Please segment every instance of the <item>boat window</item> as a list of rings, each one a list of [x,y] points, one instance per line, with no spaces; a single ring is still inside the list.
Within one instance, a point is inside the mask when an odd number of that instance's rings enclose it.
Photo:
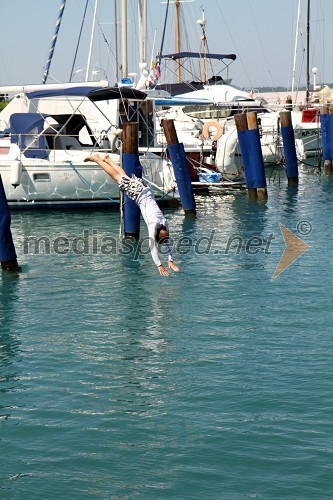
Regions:
[[[184,112],[188,115],[194,118],[207,119],[212,119],[225,118],[231,115],[232,109],[231,107],[224,107],[219,108],[213,105],[188,105],[183,108]]]
[[[92,147],[96,145],[96,140],[89,126],[81,115],[54,115],[47,117],[46,124],[49,126],[44,130],[43,134],[46,138],[49,149],[80,149],[85,146]]]

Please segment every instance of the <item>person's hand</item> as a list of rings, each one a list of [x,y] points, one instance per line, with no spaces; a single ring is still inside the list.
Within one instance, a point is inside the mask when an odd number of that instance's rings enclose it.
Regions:
[[[174,264],[174,262],[173,261],[169,261],[169,268],[176,272],[180,271],[179,270],[178,266]]]
[[[166,268],[162,265],[158,266],[158,269],[161,276],[168,276],[168,272]]]

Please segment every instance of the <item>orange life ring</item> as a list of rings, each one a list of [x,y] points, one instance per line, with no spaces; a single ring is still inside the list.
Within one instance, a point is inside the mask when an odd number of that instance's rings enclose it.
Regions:
[[[215,141],[216,141],[221,137],[223,133],[223,129],[221,125],[221,124],[216,121],[209,121],[204,124],[202,132],[202,136],[206,139],[210,139],[210,127],[214,127],[216,128],[216,132],[215,136],[210,140]]]

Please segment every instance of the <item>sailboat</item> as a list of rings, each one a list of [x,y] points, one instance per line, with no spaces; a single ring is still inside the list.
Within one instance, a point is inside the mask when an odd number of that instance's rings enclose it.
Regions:
[[[170,54],[163,54],[163,38],[157,58],[157,67],[163,64],[162,75],[176,74],[179,80],[174,83],[164,83],[156,82],[155,89],[169,92],[170,96],[155,100],[155,129],[156,133],[152,151],[156,152],[166,147],[166,142],[161,124],[163,119],[173,119],[175,125],[179,141],[184,144],[192,180],[196,184],[215,159],[214,149],[216,145],[216,139],[212,141],[211,136],[207,128],[211,121],[219,131],[225,124],[226,120],[242,109],[253,110],[261,107],[260,101],[256,101],[248,93],[230,85],[231,81],[228,75],[229,65],[236,60],[236,54],[216,53],[209,53],[207,44],[205,30],[206,23],[203,9],[201,18],[198,22],[202,30],[201,45],[200,52],[182,51],[180,46],[179,7],[179,2],[175,0],[176,18],[176,46],[178,51]],[[235,181],[235,185],[245,181],[238,162],[224,160],[221,166],[221,173],[215,177],[220,184],[224,181],[229,185],[231,181]],[[193,72],[187,72],[193,80],[185,81],[184,76],[188,62],[198,62],[201,67],[199,79],[195,79]],[[218,70],[209,79],[207,68],[212,66]],[[176,63],[176,71],[170,70],[170,63]],[[227,71],[227,77],[221,77],[221,71]],[[209,178],[213,179],[213,173],[209,171]]]
[[[8,202],[14,208],[56,207],[63,208],[78,206],[101,206],[119,203],[119,192],[117,187],[103,170],[93,164],[85,163],[84,159],[94,153],[108,153],[117,164],[121,161],[121,155],[116,143],[117,126],[120,114],[127,119],[139,113],[140,105],[148,96],[134,89],[104,86],[99,82],[84,82],[84,84],[48,84],[21,88],[0,114],[0,169]],[[155,192],[157,198],[165,201],[177,198],[178,194],[172,169],[167,161],[144,148],[141,154],[141,162],[143,166],[143,176]],[[1,93],[6,93],[14,89],[7,87],[0,89]]]
[[[108,153],[116,163],[121,163],[121,153],[118,142],[121,123],[135,119],[139,121],[142,133],[140,139],[140,158],[143,169],[143,177],[152,188],[158,200],[166,201],[180,198],[170,162],[160,156],[150,152],[148,146],[150,139],[149,129],[143,125],[149,121],[149,111],[153,105],[154,96],[167,96],[161,91],[143,92],[125,85],[110,87],[107,81],[53,84],[46,83],[48,72],[51,63],[56,39],[54,35],[42,83],[38,85],[10,86],[0,87],[0,94],[8,94],[14,96],[9,103],[0,113],[0,169],[7,199],[11,208],[60,208],[110,205],[119,203],[119,190],[107,174],[95,164],[85,163],[84,159],[94,153]],[[61,18],[59,14],[56,29],[57,35]],[[64,9],[64,1],[61,5],[61,17]]]
[[[192,161],[196,166],[196,170],[211,168],[216,169],[229,179],[238,178],[242,168],[236,129],[233,117],[235,114],[256,110],[260,123],[262,149],[265,165],[281,164],[282,142],[279,131],[279,112],[285,108],[285,103],[272,105],[256,94],[243,92],[225,83],[222,78],[218,80],[215,76],[210,82],[204,72],[204,81],[158,86],[172,92],[174,98],[160,100],[156,103],[162,106],[157,114],[159,120],[166,118],[174,119],[179,138],[184,143],[188,156],[192,155]],[[320,153],[320,127],[318,119],[318,110],[310,102],[309,79],[307,76],[307,89],[308,103],[305,109],[292,109],[292,113],[297,153],[300,160]],[[209,55],[203,46],[200,54],[176,53],[164,57],[176,62],[179,69],[179,60],[192,55],[200,60],[203,68],[207,67],[206,62]],[[204,15],[198,23],[203,29],[201,40],[206,40]],[[227,54],[226,57],[232,60],[237,56]],[[191,91],[184,93],[185,84]],[[197,153],[193,152],[197,146]]]

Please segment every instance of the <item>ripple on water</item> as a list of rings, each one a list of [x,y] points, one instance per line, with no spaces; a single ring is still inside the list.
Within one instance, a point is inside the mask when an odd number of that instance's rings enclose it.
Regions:
[[[182,271],[160,279],[148,255],[138,256],[87,252],[24,254],[23,239],[33,234],[53,240],[61,235],[72,241],[86,230],[100,238],[118,235],[119,216],[116,211],[13,213],[12,227],[23,272],[16,279],[1,275],[0,389],[1,393],[0,429],[1,449],[0,486],[5,498],[89,498],[237,498],[332,498],[331,460],[332,346],[331,269],[330,220],[332,213],[332,183],[322,177],[302,173],[298,190],[290,192],[283,181],[268,184],[269,196],[266,205],[249,203],[245,192],[198,199],[198,217],[185,219],[181,211],[166,210],[176,247],[175,258]],[[273,281],[272,277],[285,246],[279,224],[283,224],[296,235],[299,221],[309,221],[312,231],[302,237],[310,249]],[[260,239],[260,252],[250,253],[245,246],[253,236]],[[274,236],[268,253],[264,248],[270,235]],[[230,246],[232,240],[242,244]]]

